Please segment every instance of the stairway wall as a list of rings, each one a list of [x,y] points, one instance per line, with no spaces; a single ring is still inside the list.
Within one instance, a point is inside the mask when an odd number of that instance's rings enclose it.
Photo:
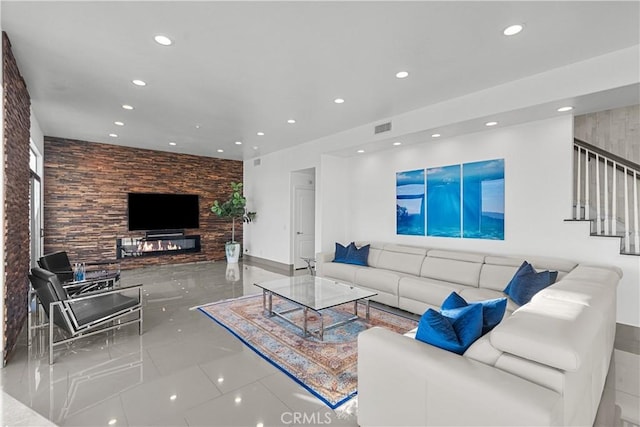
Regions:
[[[574,133],[575,137],[633,162],[640,164],[640,104],[631,106],[576,116],[574,120]]]

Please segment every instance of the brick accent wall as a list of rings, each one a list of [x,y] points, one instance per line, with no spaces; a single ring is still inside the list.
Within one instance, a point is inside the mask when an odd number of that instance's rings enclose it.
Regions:
[[[201,252],[170,255],[150,256],[121,259],[121,268],[126,269],[154,265],[225,259],[224,243],[230,239],[231,223],[220,219],[209,211],[214,200],[226,199],[231,192],[230,183],[243,181],[243,163],[238,161],[132,148],[113,145],[49,137],[45,137],[44,168],[44,252],[48,253],[60,250],[67,251],[71,261],[92,261],[114,259],[116,255],[116,239],[124,237],[143,237],[145,232],[129,232],[127,222],[127,193],[132,192],[198,194],[200,201],[200,229],[185,230],[186,234],[199,234],[201,238]],[[242,225],[236,238],[242,239]]]
[[[4,261],[5,265],[4,284],[4,312],[5,320],[3,359],[5,364],[16,342],[27,315],[28,274],[30,263],[29,217],[29,183],[30,177],[29,164],[30,108],[30,97],[12,52],[8,36],[3,31],[2,36],[3,62],[3,92],[4,136],[3,140],[4,160],[4,183],[3,187],[4,197]]]

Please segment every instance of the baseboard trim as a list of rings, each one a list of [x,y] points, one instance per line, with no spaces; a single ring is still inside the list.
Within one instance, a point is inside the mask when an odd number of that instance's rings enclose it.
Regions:
[[[243,254],[242,261],[250,264],[262,267],[271,271],[289,276],[292,276],[294,271],[294,266],[250,255],[246,254]]]

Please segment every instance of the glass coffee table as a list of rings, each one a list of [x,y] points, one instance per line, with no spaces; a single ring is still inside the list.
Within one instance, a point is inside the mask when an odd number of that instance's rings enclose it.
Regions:
[[[323,340],[324,331],[340,326],[358,319],[358,303],[362,302],[365,306],[365,320],[369,321],[369,298],[378,294],[350,285],[316,276],[307,275],[283,278],[254,284],[263,289],[263,308],[269,317],[276,316],[301,329],[304,337],[311,336]],[[354,315],[346,319],[328,325],[324,325],[322,310],[350,302],[354,302]],[[274,310],[272,298],[274,294],[294,304],[296,306],[286,310],[278,311]],[[308,314],[309,310],[317,314],[320,321],[320,327],[316,329],[308,328]],[[299,310],[303,311],[302,325],[295,323],[286,315]]]

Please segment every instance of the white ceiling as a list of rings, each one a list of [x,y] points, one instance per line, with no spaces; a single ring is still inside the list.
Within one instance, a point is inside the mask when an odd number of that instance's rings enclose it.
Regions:
[[[34,111],[44,135],[233,159],[248,159],[258,153],[265,154],[422,107],[635,45],[640,44],[640,3],[636,1],[472,2],[338,2],[238,2],[16,1],[1,1],[2,29],[7,32],[31,96]],[[512,23],[524,23],[525,31],[508,38],[501,31]],[[156,34],[168,35],[175,42],[166,48],[153,42]],[[628,99],[614,97],[607,105],[628,104]],[[394,75],[404,69],[411,74],[401,81]],[[131,84],[132,78],[147,81],[145,88]],[[133,104],[134,111],[123,111],[121,104]],[[333,104],[337,96],[347,100],[342,105]],[[114,126],[114,120],[126,123],[124,127]],[[177,147],[169,147],[168,141],[177,141]]]

